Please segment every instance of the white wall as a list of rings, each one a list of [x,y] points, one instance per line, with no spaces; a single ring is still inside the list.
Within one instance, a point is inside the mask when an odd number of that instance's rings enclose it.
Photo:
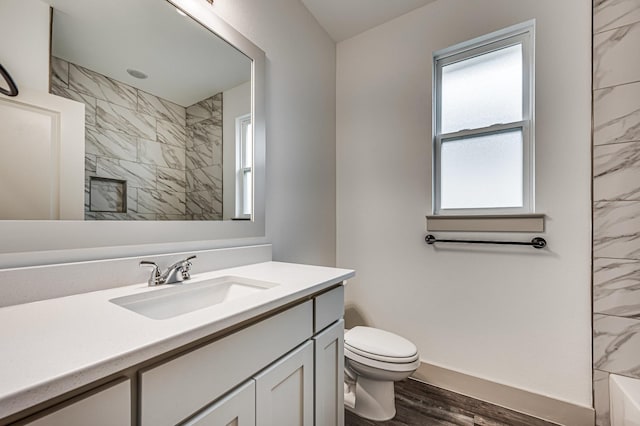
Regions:
[[[24,87],[37,90],[48,91],[49,87],[49,5],[36,0],[2,0],[2,13],[0,13],[0,51],[0,62],[13,78],[19,90]]]
[[[226,220],[236,216],[236,170],[235,166],[236,162],[236,118],[251,113],[251,82],[246,82],[223,92],[223,164],[228,166],[223,168],[223,219]],[[228,167],[231,163],[235,167]]]
[[[347,301],[369,324],[402,334],[417,344],[423,361],[584,406],[591,406],[590,233],[590,52],[591,4],[582,0],[514,2],[510,0],[440,0],[341,43],[337,48],[337,265],[356,269],[357,275],[347,287]],[[447,246],[430,247],[424,243],[425,215],[431,213],[431,52],[532,18],[536,18],[536,211],[547,215],[546,230],[548,249]],[[486,235],[481,237],[528,239],[531,235]],[[472,234],[438,234],[438,236],[478,237]]]
[[[299,0],[235,0],[214,2],[213,8],[219,15],[266,52],[267,62],[266,102],[267,164],[266,224],[267,236],[273,244],[274,260],[335,265],[335,44]]]

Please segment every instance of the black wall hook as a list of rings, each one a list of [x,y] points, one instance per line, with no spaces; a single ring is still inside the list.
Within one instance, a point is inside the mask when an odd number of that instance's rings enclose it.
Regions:
[[[10,75],[0,63],[0,74],[6,82],[9,88],[8,90],[0,86],[0,93],[10,97],[14,97],[18,95],[18,89],[15,83]]]

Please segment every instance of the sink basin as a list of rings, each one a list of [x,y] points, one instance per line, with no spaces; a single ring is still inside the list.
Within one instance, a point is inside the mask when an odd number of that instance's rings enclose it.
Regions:
[[[167,285],[165,289],[111,299],[110,302],[152,319],[167,319],[239,298],[269,289],[279,285],[275,283],[255,280],[232,276],[224,276],[206,280],[192,280],[176,285]]]

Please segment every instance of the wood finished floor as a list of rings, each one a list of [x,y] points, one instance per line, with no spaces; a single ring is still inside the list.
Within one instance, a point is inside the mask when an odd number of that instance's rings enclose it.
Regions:
[[[432,386],[413,380],[409,379],[396,383],[395,388],[396,409],[397,413],[393,420],[382,422],[376,422],[361,418],[346,410],[345,411],[345,426],[509,426],[557,426],[557,425],[494,405]]]

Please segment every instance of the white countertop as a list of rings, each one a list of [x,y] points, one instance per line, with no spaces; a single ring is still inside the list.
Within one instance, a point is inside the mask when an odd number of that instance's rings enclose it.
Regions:
[[[237,299],[164,320],[153,320],[110,302],[113,298],[163,289],[168,286],[149,287],[145,283],[0,308],[0,419],[184,345],[195,340],[223,330],[236,324],[322,290],[354,276],[353,270],[274,262],[256,264],[199,274],[193,278],[211,278],[229,275],[277,283],[276,287]]]

